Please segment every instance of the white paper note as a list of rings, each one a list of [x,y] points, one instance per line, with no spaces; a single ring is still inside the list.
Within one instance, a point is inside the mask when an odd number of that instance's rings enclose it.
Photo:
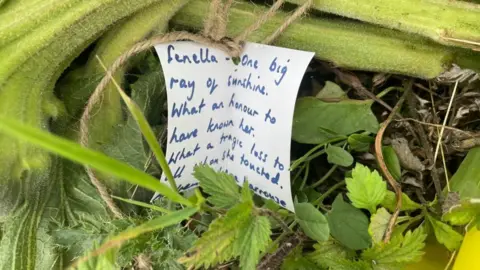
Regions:
[[[191,42],[177,42],[155,46],[164,72],[168,98],[168,136],[166,157],[180,191],[187,190],[199,185],[192,175],[195,164],[206,164],[217,170],[221,170],[233,174],[241,187],[246,178],[255,194],[272,200],[284,208],[294,211],[290,185],[290,154],[292,121],[297,92],[307,66],[315,53],[250,43],[248,42],[237,66],[230,57],[222,51]],[[166,181],[164,174],[161,181]]]

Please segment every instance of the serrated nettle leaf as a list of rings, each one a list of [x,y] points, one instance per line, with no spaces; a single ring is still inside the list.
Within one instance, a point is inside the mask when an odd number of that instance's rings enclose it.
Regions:
[[[336,84],[330,81],[325,81],[325,85],[322,89],[316,96],[316,98],[328,101],[329,100],[348,99],[348,97],[346,93]]]
[[[354,160],[352,155],[347,151],[341,147],[340,147],[333,145],[328,145],[326,149],[327,159],[329,163],[334,164],[336,164],[345,167],[352,165]]]
[[[231,207],[237,203],[240,199],[241,194],[238,186],[233,176],[229,174],[222,172],[217,172],[212,168],[206,165],[195,166],[193,175],[199,182],[201,187],[206,193],[210,195],[207,199],[207,201],[218,207],[225,208]],[[243,194],[249,191],[242,191],[242,195]]]
[[[420,260],[424,252],[422,251],[425,245],[425,240],[427,236],[422,227],[420,227],[413,231],[408,231],[404,236],[400,234],[392,237],[388,243],[382,243],[384,242],[377,243],[372,247],[364,251],[361,256],[363,260],[374,262],[373,265],[374,269],[396,269],[406,265],[406,264],[416,262]]]
[[[267,217],[263,216],[252,215],[239,231],[238,235],[233,244],[233,252],[235,255],[240,257],[240,269],[254,269],[260,259],[260,254],[265,251],[271,241],[270,235],[271,233],[271,229],[269,221]]]
[[[295,209],[296,219],[300,226],[307,236],[319,242],[328,240],[330,232],[328,222],[324,215],[316,208],[312,204],[308,203],[295,203]]]
[[[343,200],[342,194],[338,194],[332,206],[332,210],[328,213],[327,218],[331,235],[343,245],[349,249],[358,250],[368,248],[371,244],[371,238],[368,232],[369,221],[367,216],[361,211]]]
[[[476,218],[476,217],[480,216],[480,199],[473,198],[473,199],[462,200],[459,204],[450,207],[447,212],[442,215],[442,220],[451,224],[455,226],[461,226],[466,225]]]
[[[398,182],[401,178],[401,169],[400,162],[396,153],[393,147],[389,146],[384,146],[383,148],[382,146],[382,151],[385,163],[389,171]]]
[[[351,149],[358,152],[368,152],[371,144],[374,142],[374,138],[368,135],[362,134],[353,134],[349,136],[347,140]]]
[[[125,241],[136,238],[143,234],[157,230],[159,230],[172,225],[178,224],[184,220],[187,219],[199,210],[196,208],[185,208],[185,209],[173,212],[150,220],[141,224],[141,225],[131,228],[129,228],[122,232],[114,236],[109,239],[97,249],[90,254],[85,257],[86,259],[100,255],[110,251],[113,247],[114,248],[121,246]]]
[[[196,241],[194,246],[181,258],[179,260],[180,263],[199,268],[203,266],[208,269],[209,267],[229,260],[237,256],[234,252],[233,246],[235,241],[240,237],[240,231],[245,230],[248,226],[252,215],[253,205],[248,202],[237,204],[237,205],[228,210],[225,216],[215,219],[210,225],[208,230]]]
[[[332,269],[339,260],[348,259],[353,257],[354,253],[353,251],[346,248],[335,242],[335,241],[331,239],[321,243],[314,244],[315,251],[308,254],[307,257],[309,259],[319,266],[324,268],[328,268]]]
[[[396,196],[394,192],[387,190],[386,194],[382,202],[381,201],[381,206],[385,207],[387,209],[391,212],[394,212],[396,207]],[[423,206],[413,201],[404,193],[402,193],[402,202],[401,211],[411,211],[419,209]]]
[[[374,243],[380,243],[382,240],[389,223],[391,216],[391,214],[384,208],[379,208],[376,213],[371,216],[371,221],[368,230],[371,236]]]
[[[365,131],[375,133],[378,129],[379,125],[377,120],[370,109],[372,102],[368,101],[346,100],[335,103],[325,102],[313,97],[307,97],[298,99],[296,105],[294,114],[292,139],[301,143],[318,144],[324,143],[330,139],[340,135],[346,136],[359,131]],[[319,132],[323,130],[328,130],[334,133],[335,135],[324,132]]]
[[[367,167],[361,164],[357,163],[352,172],[352,178],[346,178],[346,183],[348,192],[347,194],[352,203],[355,207],[369,210],[371,213],[375,213],[377,206],[383,201],[387,191],[386,183],[375,169],[373,172]]]
[[[463,239],[463,236],[452,228],[451,226],[440,221],[436,219],[430,215],[427,215],[427,218],[433,230],[435,235],[438,242],[442,244],[446,247],[451,251],[453,251],[459,248]]]

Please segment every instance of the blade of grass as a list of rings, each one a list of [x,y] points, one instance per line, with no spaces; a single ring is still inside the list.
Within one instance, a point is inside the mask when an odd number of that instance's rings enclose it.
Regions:
[[[139,201],[134,200],[120,197],[114,196],[112,195],[111,197],[118,200],[128,203],[146,208],[148,208],[152,210],[168,214],[171,213],[172,213],[172,211],[158,206],[146,203]]]
[[[182,196],[152,176],[134,168],[127,164],[109,157],[102,153],[83,147],[76,143],[36,128],[25,125],[15,120],[5,118],[0,116],[0,132],[15,138],[23,140],[42,148],[48,151],[68,159],[91,167],[99,171],[124,180],[133,184],[141,186],[157,192],[175,202],[188,206],[193,206],[192,202]]]
[[[81,263],[86,261],[94,257],[102,254],[115,247],[119,247],[126,241],[137,237],[142,234],[157,230],[159,230],[172,225],[178,224],[184,220],[187,219],[199,210],[196,208],[185,208],[185,209],[173,212],[156,218],[148,221],[136,227],[130,228],[120,233],[113,237],[103,244],[97,249],[93,251],[89,254],[81,258],[74,262],[71,268],[74,268]]]
[[[113,77],[97,54],[96,57],[100,64],[112,81],[123,100],[126,104],[128,109],[137,123],[144,137],[151,149],[154,154],[172,189],[178,192],[177,186],[173,175],[167,162],[164,154],[159,143],[158,142],[154,133],[144,115],[141,110],[135,102],[128,97]]]

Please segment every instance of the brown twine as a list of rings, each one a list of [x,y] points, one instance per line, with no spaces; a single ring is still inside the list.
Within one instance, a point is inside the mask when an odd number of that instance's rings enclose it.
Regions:
[[[88,133],[89,129],[88,124],[96,104],[98,104],[102,99],[103,92],[110,82],[112,77],[108,74],[114,74],[133,56],[149,49],[156,44],[168,43],[183,40],[188,40],[214,48],[221,50],[233,57],[239,57],[243,49],[244,40],[270,19],[283,4],[285,0],[279,0],[264,14],[254,23],[243,31],[240,35],[233,39],[225,37],[228,18],[229,10],[233,3],[233,0],[228,0],[224,5],[222,0],[211,0],[210,11],[204,24],[204,29],[202,35],[181,31],[168,33],[163,35],[154,37],[148,40],[135,44],[131,49],[124,53],[116,59],[90,97],[82,115],[80,121],[80,142],[82,146],[88,147],[89,143]],[[116,218],[122,218],[123,214],[113,200],[106,188],[97,178],[92,169],[86,166],[87,173],[92,183],[98,191],[101,197],[105,202]],[[312,0],[309,0],[295,12],[270,36],[266,38],[265,43],[270,43],[276,39],[286,28],[298,18],[305,13],[312,4]]]
[[[277,10],[283,5],[284,1],[285,0],[277,0],[273,6],[265,13],[254,23],[247,28],[239,35],[233,40],[236,42],[241,42],[247,39],[248,35],[249,36],[255,31],[263,25],[269,19],[274,16]]]
[[[215,30],[215,25],[216,27],[218,19],[217,21],[219,10],[220,12],[220,7],[222,4],[222,0],[211,0],[208,16],[206,18],[204,24],[203,35],[207,37],[211,36]]]
[[[268,44],[270,44],[278,38],[286,29],[291,24],[296,20],[303,15],[311,8],[313,4],[313,0],[308,0],[300,7],[289,17],[287,19],[277,30],[264,40],[263,43]]]
[[[216,34],[212,37],[216,40],[222,39],[221,38],[226,36],[227,32],[227,26],[228,22],[229,10],[232,5],[234,1],[235,0],[227,0],[223,7],[218,13],[218,22]]]

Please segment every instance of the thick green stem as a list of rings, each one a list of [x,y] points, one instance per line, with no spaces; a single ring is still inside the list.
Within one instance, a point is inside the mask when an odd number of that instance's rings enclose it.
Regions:
[[[338,19],[331,19],[311,17],[300,19],[288,27],[277,40],[274,44],[279,46],[315,52],[316,58],[330,61],[339,66],[353,69],[401,74],[424,78],[434,78],[449,68],[452,62],[457,62],[457,58],[463,57],[472,59],[461,63],[479,67],[478,61],[473,59],[480,59],[479,53],[467,57],[469,50],[459,50],[441,45],[421,36],[401,32],[363,23]],[[252,23],[267,9],[247,3],[240,3],[233,6],[230,12],[228,31],[229,36],[235,36]],[[196,0],[191,2],[173,18],[173,22],[180,27],[191,28],[200,30],[204,17],[208,9],[208,2],[203,0]],[[288,14],[283,12],[278,13],[251,36],[247,40],[254,42],[260,42],[274,31],[287,18]],[[463,66],[470,69],[470,66]]]
[[[468,3],[460,1],[442,0],[399,0],[395,1],[375,0],[314,0],[314,8],[321,11],[327,12],[376,24],[389,28],[411,33],[422,35],[443,44],[449,45],[460,46],[466,48],[480,49],[480,6],[477,4]],[[288,0],[289,2],[300,4],[306,2],[306,0]]]
[[[11,117],[33,126],[47,128],[49,118],[58,116],[62,110],[62,106],[55,98],[52,90],[55,82],[65,68],[76,56],[110,25],[118,20],[161,0],[138,0],[128,1],[106,0],[83,0],[47,1],[25,0],[19,5],[10,2],[0,9],[2,20],[0,20],[0,115]],[[2,166],[0,172],[1,178],[19,178],[26,172],[36,168],[46,168],[48,161],[46,153],[34,147],[0,135],[0,159]],[[12,31],[10,27],[16,28],[18,24],[18,32]],[[9,21],[3,18],[16,18]],[[32,10],[26,9],[30,5]],[[28,27],[26,32],[23,27]]]
[[[331,176],[333,172],[337,169],[338,165],[334,164],[330,169],[322,178],[315,183],[310,186],[310,188],[315,188],[319,186],[323,183]]]

